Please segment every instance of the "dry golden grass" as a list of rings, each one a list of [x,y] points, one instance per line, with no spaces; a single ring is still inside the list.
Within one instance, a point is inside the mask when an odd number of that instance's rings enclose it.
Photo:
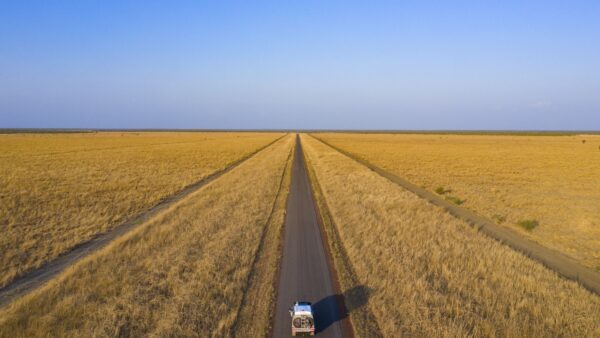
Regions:
[[[600,299],[573,282],[562,279],[541,265],[478,232],[469,225],[410,193],[329,147],[308,136],[302,135],[303,145],[337,228],[340,243],[351,262],[356,283],[372,290],[367,306],[373,315],[382,334],[389,337],[406,336],[454,337],[473,336],[530,337],[556,337],[560,336],[583,337],[600,335]],[[369,325],[350,313],[354,328]],[[341,278],[342,288],[348,290],[356,286]],[[335,263],[338,270],[346,268]]]
[[[294,138],[291,134],[228,173],[179,202],[169,210],[98,252],[80,262],[47,285],[11,305],[0,313],[0,336],[22,337],[39,336],[151,336],[155,337],[194,336],[228,336],[236,320],[263,232],[269,220],[279,222],[284,204],[278,202],[273,210]],[[261,323],[264,328],[269,324]]]
[[[282,135],[270,133],[92,133],[88,134],[14,134],[0,135],[0,226],[2,233],[0,240],[0,286],[4,285],[17,276],[54,258],[76,245],[112,228],[127,219],[155,205],[162,199],[222,168]]]
[[[358,337],[382,337],[377,321],[370,310],[368,306],[364,306],[369,296],[370,291],[369,287],[361,284],[351,260],[346,251],[339,234],[338,228],[333,219],[328,204],[318,180],[313,166],[309,157],[305,157],[307,166],[307,171],[315,200],[316,206],[319,210],[318,216],[324,229],[326,241],[335,267],[337,279],[342,289],[346,309],[351,319],[351,322],[355,324],[353,328],[354,334]]]
[[[585,265],[600,270],[600,147],[600,135],[564,136],[457,135],[362,134],[332,134],[315,135],[334,145],[431,191],[436,191],[450,200],[463,201],[461,206],[471,209],[499,224],[511,227],[526,236],[546,246],[565,253]]]
[[[279,266],[281,256],[283,227],[285,220],[287,201],[291,179],[291,172],[294,146],[292,150],[286,171],[282,179],[281,191],[277,198],[270,221],[265,230],[260,248],[255,257],[255,262],[249,278],[247,287],[236,323],[233,327],[236,337],[266,337],[269,331],[272,318],[275,312],[276,291],[275,282],[278,277]]]

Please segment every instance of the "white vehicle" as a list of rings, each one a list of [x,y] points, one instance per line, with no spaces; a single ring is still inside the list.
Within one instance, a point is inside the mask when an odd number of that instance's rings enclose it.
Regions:
[[[311,335],[311,336],[315,334],[315,328],[314,321],[311,304],[310,302],[296,302],[293,307],[289,309],[292,320],[292,336],[301,335]]]

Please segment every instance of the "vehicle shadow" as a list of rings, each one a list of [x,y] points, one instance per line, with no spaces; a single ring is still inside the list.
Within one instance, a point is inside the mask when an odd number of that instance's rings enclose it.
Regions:
[[[334,323],[339,321],[347,317],[349,313],[367,304],[369,298],[372,293],[372,289],[363,285],[358,285],[346,291],[342,294],[338,294],[330,295],[318,301],[312,305],[315,321],[316,334],[325,330]]]

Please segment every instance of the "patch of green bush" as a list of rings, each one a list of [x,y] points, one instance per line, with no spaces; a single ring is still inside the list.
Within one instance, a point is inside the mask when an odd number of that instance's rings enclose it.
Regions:
[[[442,186],[440,186],[435,189],[435,191],[436,193],[442,195],[448,193],[452,191],[451,189],[446,189]]]
[[[527,220],[522,220],[516,223],[518,224],[518,225],[528,231],[530,231],[537,227],[539,224],[540,223],[536,220],[532,219],[525,219]]]

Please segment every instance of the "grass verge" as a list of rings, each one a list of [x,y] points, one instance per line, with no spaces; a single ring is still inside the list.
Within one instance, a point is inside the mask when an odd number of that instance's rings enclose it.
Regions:
[[[311,162],[310,154],[305,150],[305,157],[307,169],[315,200],[319,211],[319,215],[325,231],[328,244],[333,257],[333,262],[344,297],[344,301],[347,309],[354,332],[357,337],[382,337],[377,321],[365,303],[365,298],[372,291],[362,285],[356,274],[338,233],[338,229],[332,218],[325,198]],[[303,144],[308,137],[302,135],[301,137]]]
[[[231,335],[238,337],[264,337],[268,334],[275,310],[276,290],[276,283],[282,246],[281,242],[291,179],[291,171],[295,147],[291,148],[287,161],[287,165],[281,179],[279,191],[256,254],[252,269],[249,275],[246,289],[235,324],[232,328]]]

